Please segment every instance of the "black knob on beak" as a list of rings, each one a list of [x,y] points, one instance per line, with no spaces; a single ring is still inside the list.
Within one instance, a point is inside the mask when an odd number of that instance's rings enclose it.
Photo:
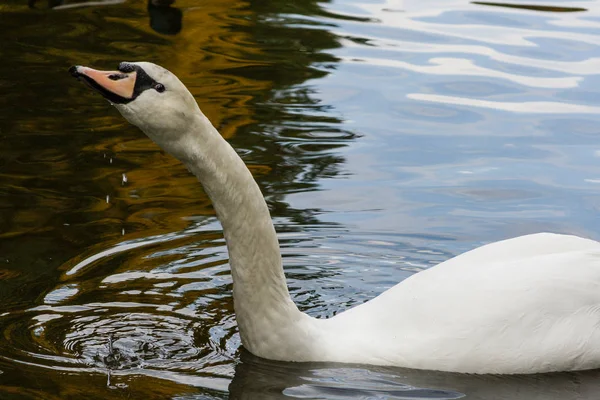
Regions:
[[[120,72],[127,73],[133,72],[135,69],[134,65],[126,62],[121,62],[118,67],[118,69]]]

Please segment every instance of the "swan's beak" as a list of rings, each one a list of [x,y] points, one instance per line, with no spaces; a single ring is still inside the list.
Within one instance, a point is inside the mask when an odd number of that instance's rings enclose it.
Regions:
[[[96,90],[104,97],[113,103],[122,104],[130,102],[134,99],[134,92],[137,72],[124,73],[119,71],[102,71],[82,66],[72,66],[69,71],[73,77],[80,78],[91,87]]]

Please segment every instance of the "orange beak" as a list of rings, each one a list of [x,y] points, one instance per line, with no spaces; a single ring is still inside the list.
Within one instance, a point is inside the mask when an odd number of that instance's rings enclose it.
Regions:
[[[102,71],[82,66],[73,66],[68,70],[74,77],[83,78],[82,80],[97,91],[111,102],[123,104],[133,100],[137,72],[124,73],[119,71]]]

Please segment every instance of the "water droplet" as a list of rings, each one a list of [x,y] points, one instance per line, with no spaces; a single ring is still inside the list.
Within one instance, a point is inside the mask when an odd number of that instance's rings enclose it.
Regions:
[[[125,173],[123,173],[122,176],[122,185],[125,185],[128,181],[128,179]]]
[[[112,156],[109,161],[109,162],[111,165],[113,161]]]
[[[110,196],[108,195],[106,195],[106,203],[108,204],[110,200]]]
[[[125,234],[125,230],[126,229],[122,228],[122,236],[126,235]]]

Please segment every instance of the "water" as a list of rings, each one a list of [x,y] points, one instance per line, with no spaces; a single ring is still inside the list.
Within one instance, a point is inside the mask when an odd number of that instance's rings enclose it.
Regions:
[[[222,233],[206,195],[188,171],[127,123],[104,100],[70,78],[66,70],[73,63],[113,69],[122,60],[149,60],[171,69],[188,85],[205,113],[239,151],[264,191],[279,233],[291,293],[302,310],[324,318],[370,298],[412,274],[485,242],[545,230],[600,239],[598,211],[600,207],[600,3],[593,1],[527,1],[528,7],[512,8],[461,1],[266,1],[210,0],[77,2],[68,0],[30,1],[5,0],[0,6],[0,138],[0,399],[226,399],[456,399],[597,399],[599,372],[510,377],[471,376],[368,366],[277,363],[259,359],[241,350],[232,308],[231,281]]]

